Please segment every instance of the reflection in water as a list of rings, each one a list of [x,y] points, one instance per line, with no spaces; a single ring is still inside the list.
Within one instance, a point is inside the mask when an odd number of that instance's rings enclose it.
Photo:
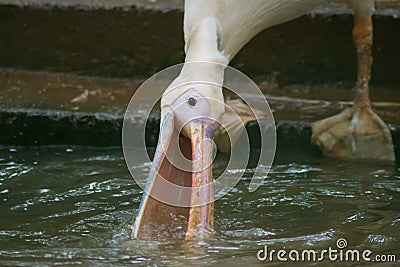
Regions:
[[[252,194],[247,191],[251,179],[244,177],[233,190],[216,203],[215,236],[206,242],[185,242],[177,240],[166,242],[146,242],[131,239],[131,225],[140,201],[142,192],[130,176],[124,162],[120,148],[55,147],[27,148],[0,148],[0,262],[6,265],[30,265],[81,264],[101,266],[113,264],[126,265],[134,263],[181,266],[196,264],[215,266],[252,264],[257,262],[255,254],[262,246],[267,245],[277,249],[323,249],[333,245],[338,238],[346,238],[351,248],[370,249],[376,252],[397,254],[400,249],[400,170],[393,167],[370,164],[352,164],[323,158],[278,160],[262,187]],[[146,176],[149,167],[148,163],[138,162],[137,167]],[[215,165],[217,172],[222,172],[224,157],[220,157]],[[248,169],[245,175],[250,176],[252,170]],[[229,170],[228,175],[237,171]]]

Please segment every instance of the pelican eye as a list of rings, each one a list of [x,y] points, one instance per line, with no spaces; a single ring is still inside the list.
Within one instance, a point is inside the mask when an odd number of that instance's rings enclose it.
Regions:
[[[197,104],[197,99],[193,97],[189,97],[191,98],[188,98],[188,104],[193,107]]]

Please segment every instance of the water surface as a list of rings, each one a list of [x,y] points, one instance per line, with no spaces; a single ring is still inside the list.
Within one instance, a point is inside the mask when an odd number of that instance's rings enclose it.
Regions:
[[[324,249],[330,246],[335,247],[337,239],[346,238],[349,248],[370,249],[376,254],[396,254],[400,260],[400,169],[390,165],[364,164],[354,164],[323,158],[307,158],[303,156],[277,159],[271,173],[262,186],[253,194],[246,191],[250,181],[246,176],[227,196],[216,202],[215,220],[216,230],[215,237],[207,242],[183,244],[179,241],[161,242],[143,242],[130,239],[131,225],[139,204],[142,192],[129,175],[120,148],[98,148],[57,146],[36,148],[20,147],[4,147],[0,149],[0,261],[2,266],[53,266],[57,264],[92,266],[122,266],[137,263],[146,266],[171,265],[175,266],[202,265],[216,266],[237,265],[243,266],[258,263],[256,252],[266,245],[273,249]],[[138,162],[137,167],[146,176],[149,164],[145,162]],[[222,156],[215,165],[217,172],[221,170],[225,160]],[[247,177],[251,174],[251,169],[246,172]]]

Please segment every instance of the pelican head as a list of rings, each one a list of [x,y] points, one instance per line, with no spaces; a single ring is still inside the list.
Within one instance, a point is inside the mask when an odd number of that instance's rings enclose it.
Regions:
[[[165,117],[165,112],[172,112],[174,116],[175,124],[176,129],[180,131],[185,136],[190,138],[191,134],[191,130],[195,124],[201,123],[209,125],[209,130],[216,128],[224,112],[224,101],[221,93],[222,91],[218,85],[204,84],[195,81],[193,82],[182,86],[183,88],[174,88],[167,90],[162,99],[162,117]]]

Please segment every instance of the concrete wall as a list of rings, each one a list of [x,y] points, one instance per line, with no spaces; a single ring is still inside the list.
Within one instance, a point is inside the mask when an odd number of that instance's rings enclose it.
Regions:
[[[7,0],[0,5],[0,68],[9,68],[71,73],[95,76],[125,78],[145,78],[158,71],[173,64],[182,62],[183,58],[182,17],[181,1],[147,1],[143,0],[131,2],[126,0],[106,1],[99,0],[87,1],[70,0],[66,1],[38,0],[33,1]],[[309,83],[318,84],[344,82],[353,83],[356,76],[356,56],[351,37],[352,23],[352,16],[340,8],[323,8],[317,12],[288,23],[266,30],[251,41],[232,62],[233,66],[239,68],[253,78],[261,80],[275,72],[279,73],[278,79],[281,84]],[[388,8],[374,18],[375,27],[373,80],[374,84],[396,86],[400,85],[400,48],[400,22]],[[81,6],[85,4],[92,7],[99,5],[101,7],[86,9]],[[157,6],[159,8],[142,8],[144,4]],[[74,5],[80,1],[79,7]]]

